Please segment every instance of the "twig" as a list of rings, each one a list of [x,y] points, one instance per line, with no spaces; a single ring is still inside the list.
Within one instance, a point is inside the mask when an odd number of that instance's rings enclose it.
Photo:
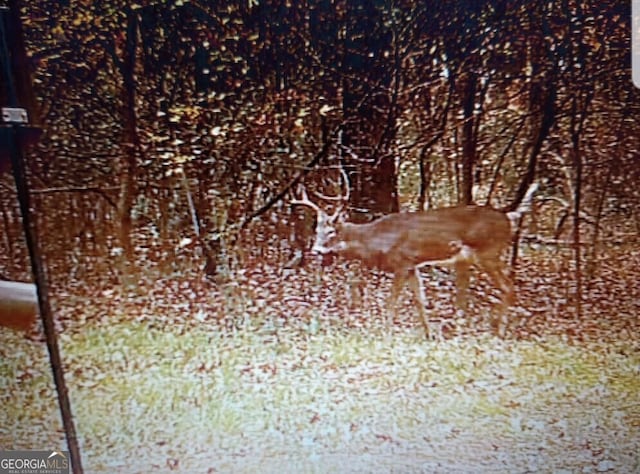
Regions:
[[[66,187],[64,188],[49,188],[29,191],[32,195],[39,194],[49,194],[71,192],[76,192],[80,193],[85,192],[91,192],[99,194],[101,196],[110,204],[115,208],[117,208],[117,205],[105,191],[116,191],[120,189],[119,187],[104,188],[94,187]]]

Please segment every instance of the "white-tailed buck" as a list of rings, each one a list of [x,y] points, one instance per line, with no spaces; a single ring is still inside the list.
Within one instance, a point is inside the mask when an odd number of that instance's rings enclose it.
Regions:
[[[321,254],[337,254],[347,258],[360,260],[367,266],[379,268],[394,275],[390,301],[395,314],[397,300],[403,286],[407,283],[415,295],[416,303],[428,338],[429,327],[419,269],[428,265],[441,265],[454,266],[456,273],[456,304],[462,309],[466,308],[471,266],[475,266],[484,271],[500,291],[502,307],[506,308],[514,303],[513,283],[506,274],[501,255],[512,243],[511,222],[524,212],[529,206],[537,185],[532,185],[517,211],[507,213],[487,207],[473,205],[452,207],[420,212],[390,214],[369,223],[359,224],[345,222],[344,206],[340,206],[331,216],[309,198],[305,189],[301,187],[299,199],[292,200],[293,204],[306,205],[317,213],[316,237],[311,251]]]

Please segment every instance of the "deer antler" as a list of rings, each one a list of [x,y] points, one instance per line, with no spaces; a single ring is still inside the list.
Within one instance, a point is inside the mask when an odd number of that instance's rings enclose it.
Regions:
[[[318,215],[324,217],[328,220],[332,221],[336,221],[348,203],[350,194],[349,180],[347,174],[344,169],[340,167],[341,180],[346,190],[346,194],[340,194],[337,196],[328,196],[313,190],[313,193],[324,200],[331,201],[341,201],[334,213],[330,215],[309,199],[306,189],[302,184],[299,185],[298,192],[301,198],[295,198],[290,200],[291,204],[305,205],[315,210]]]
[[[325,212],[321,208],[309,199],[306,189],[303,185],[299,185],[299,192],[301,196],[301,199],[295,198],[291,200],[291,204],[305,205],[315,210],[318,215],[325,214]]]
[[[341,199],[342,203],[334,213],[331,217],[335,220],[341,214],[348,204],[350,197],[350,182],[348,176],[346,172],[341,165],[339,168],[342,183],[346,191],[344,194],[341,194]]]
[[[350,194],[349,181],[347,174],[341,166],[339,169],[341,177],[341,187],[344,187],[346,191],[346,195],[342,193],[334,196],[327,195],[318,191],[313,191],[313,195],[314,194],[323,200],[330,201],[337,201],[348,202]]]

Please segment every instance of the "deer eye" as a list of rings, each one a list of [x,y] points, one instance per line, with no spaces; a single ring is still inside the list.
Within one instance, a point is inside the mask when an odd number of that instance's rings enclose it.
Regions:
[[[335,229],[331,228],[332,227],[328,227],[326,228],[325,228],[323,232],[322,232],[325,237],[326,238],[333,237],[335,234]]]

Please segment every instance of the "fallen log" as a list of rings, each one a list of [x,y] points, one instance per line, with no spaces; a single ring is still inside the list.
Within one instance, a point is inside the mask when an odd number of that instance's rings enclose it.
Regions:
[[[28,332],[33,330],[37,317],[39,313],[36,286],[35,284],[0,280],[0,326],[7,327],[20,331],[24,331]]]

